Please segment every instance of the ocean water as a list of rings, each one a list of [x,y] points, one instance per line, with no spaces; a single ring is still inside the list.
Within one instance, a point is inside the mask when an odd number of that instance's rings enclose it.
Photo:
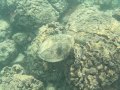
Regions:
[[[120,0],[0,0],[0,90],[120,90],[120,28]]]

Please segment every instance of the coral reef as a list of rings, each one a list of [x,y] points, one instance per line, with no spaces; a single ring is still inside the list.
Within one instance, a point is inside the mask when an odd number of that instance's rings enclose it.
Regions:
[[[77,89],[78,90],[96,90],[100,88],[104,88],[105,86],[110,85],[118,79],[120,70],[120,57],[118,56],[120,53],[119,54],[120,38],[120,27],[119,29],[120,23],[110,16],[106,15],[101,12],[96,13],[96,11],[91,9],[91,6],[90,8],[91,10],[88,15],[87,12],[82,13],[84,12],[82,10],[79,6],[75,11],[70,17],[67,25],[68,33],[74,35],[75,39],[74,51],[75,59],[74,63],[70,68],[70,74],[69,78],[73,86],[74,85]]]
[[[8,22],[4,20],[0,20],[0,42],[1,42],[9,38],[11,33],[11,29],[9,23]]]
[[[7,7],[10,8],[9,6],[15,6],[15,8],[14,9],[10,11],[9,9],[6,11],[9,11],[9,15],[8,13],[9,16],[11,13],[10,22],[13,23],[14,26],[17,27],[19,26],[20,29],[20,27],[25,28],[27,28],[29,29],[41,26],[42,25],[48,23],[52,21],[56,21],[59,16],[59,14],[51,5],[47,0],[32,0],[34,1],[24,0],[20,1],[14,0],[14,2],[8,2],[11,0],[6,0],[8,1],[0,1],[4,3],[3,4],[1,3],[4,9],[5,8]],[[29,26],[31,28],[28,28]],[[7,4],[9,3],[10,5]]]
[[[113,15],[112,15],[116,20],[120,21],[120,8],[118,8],[113,11]]]
[[[119,6],[120,0],[0,0],[0,90],[120,90],[119,82],[120,84],[120,4]]]
[[[12,38],[15,42],[17,45],[24,45],[28,42],[28,38],[27,34],[23,33],[17,33],[13,35]]]
[[[34,27],[38,27],[44,24],[48,23],[52,21],[56,21],[59,15],[59,13],[51,6],[47,0],[35,0],[31,1],[27,0],[21,0],[23,1],[19,1],[17,5],[17,7],[15,11],[16,15],[14,17],[13,23],[17,25],[24,26],[28,26],[26,27],[31,26],[33,26],[30,28]]]
[[[82,2],[86,4],[99,5],[100,5],[101,8],[105,8],[106,6],[107,9],[111,9],[109,8],[118,6],[120,1],[118,0],[75,0],[78,2]]]
[[[24,70],[23,67],[19,66],[21,65],[15,64],[17,65],[13,65],[12,67],[4,67],[0,74],[1,74],[1,79],[0,77],[1,82],[0,85],[0,89],[5,90],[45,90],[42,82],[38,80],[36,80],[33,76],[27,75],[24,74]]]
[[[100,8],[103,9],[109,9],[118,7],[120,2],[119,0],[94,0],[94,4],[100,5]]]
[[[68,6],[68,1],[66,0],[48,0],[51,4],[56,10],[57,11],[60,13],[62,13],[67,10]]]
[[[17,50],[16,52],[15,44],[13,40],[6,40],[0,43],[0,58],[1,66],[5,64],[6,64],[10,63],[16,54]]]
[[[6,18],[11,16],[14,11],[16,7],[17,0],[0,0],[0,12],[3,18],[4,16]]]

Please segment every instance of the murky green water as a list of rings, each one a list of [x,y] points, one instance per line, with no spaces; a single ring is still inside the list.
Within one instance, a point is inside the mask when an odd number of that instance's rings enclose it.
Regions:
[[[0,0],[0,90],[120,90],[120,36],[120,0]]]

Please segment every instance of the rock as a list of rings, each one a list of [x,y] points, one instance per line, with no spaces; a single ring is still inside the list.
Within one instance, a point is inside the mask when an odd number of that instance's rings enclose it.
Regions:
[[[70,15],[69,21],[67,25],[68,29],[67,27],[68,33],[69,33],[73,36],[74,35],[75,40],[74,51],[75,59],[74,64],[71,64],[70,69],[70,73],[66,76],[69,77],[69,83],[71,80],[71,85],[72,85],[78,89],[76,90],[96,90],[101,89],[107,86],[109,86],[117,80],[119,76],[120,68],[120,57],[117,55],[120,54],[119,49],[120,43],[120,23],[111,16],[99,11],[93,7],[91,7],[81,8],[84,6],[80,6],[80,7],[76,9],[74,13]],[[85,13],[84,11],[85,9]]]
[[[6,21],[1,19],[0,22],[0,42],[1,42],[9,38],[10,37],[11,29],[9,23]]]
[[[56,90],[56,88],[53,84],[49,83],[46,88],[46,90]]]
[[[12,38],[15,42],[16,44],[21,46],[26,44],[28,41],[28,37],[26,33],[17,33],[13,35]]]
[[[0,43],[0,61],[2,65],[6,64],[10,64],[10,63],[12,60],[12,58],[13,60],[16,54],[16,49],[15,44],[13,40],[6,40]]]
[[[43,82],[40,81],[36,79],[32,76],[28,75],[26,75],[21,71],[23,71],[23,67],[17,64],[15,65],[14,65],[11,67],[4,67],[0,74],[1,74],[2,77],[0,77],[1,83],[0,84],[0,88],[3,90],[12,90],[10,89],[15,90],[44,90]]]
[[[68,8],[68,1],[66,0],[48,0],[56,10],[60,13],[61,13],[65,12]]]
[[[118,8],[113,11],[113,15],[112,15],[116,20],[120,21],[120,8]]]
[[[44,24],[51,23],[49,22],[56,21],[58,19],[59,15],[59,14],[51,5],[47,0],[35,0],[31,1],[27,0],[21,0],[23,1],[19,1],[17,4],[17,6],[15,12],[14,11],[15,15],[12,17],[11,21],[15,27],[18,26],[23,28],[23,27],[28,30],[40,27],[41,26]]]

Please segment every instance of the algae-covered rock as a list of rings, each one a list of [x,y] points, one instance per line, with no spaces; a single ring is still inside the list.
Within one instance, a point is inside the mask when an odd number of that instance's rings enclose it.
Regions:
[[[67,27],[67,31],[69,28],[69,31],[77,32],[86,30],[87,31],[91,31],[91,32],[97,28],[98,28],[97,25],[99,25],[99,22],[98,24],[96,19],[99,18],[95,16],[102,14],[101,13],[98,9],[97,7],[93,6],[92,7],[88,6],[87,7],[84,5],[79,5],[76,9],[70,16],[68,20]],[[100,19],[105,21],[105,22],[102,23],[100,24],[105,25],[107,23],[104,23],[107,22],[105,20],[103,19]],[[100,15],[99,19],[101,17]],[[92,24],[92,28],[91,26]]]
[[[74,32],[84,32],[82,31],[92,33],[100,32],[103,33],[105,29],[106,32],[109,31],[109,29],[110,29],[114,30],[113,29],[118,27],[119,26],[119,22],[117,21],[109,15],[105,13],[101,12],[95,7],[94,6],[92,7],[78,6],[76,10],[70,15],[67,25],[67,30]],[[104,33],[106,34],[108,33]]]
[[[24,74],[25,72],[24,68],[20,65],[19,64],[15,64],[11,67],[6,66],[3,68],[2,69],[0,73],[1,77],[10,77],[15,74]]]
[[[100,9],[104,10],[107,9],[105,10],[109,9],[114,8],[119,6],[119,2],[120,2],[119,0],[76,0],[77,2],[81,2],[88,5],[99,5],[100,7]]]
[[[15,42],[17,45],[21,45],[21,46],[26,44],[28,41],[28,37],[26,33],[17,33],[13,35],[12,38]]]
[[[119,6],[120,1],[118,0],[94,0],[94,4],[96,4],[100,6],[100,8],[104,10],[105,9],[111,9]],[[89,1],[90,0],[88,0],[88,1]]]
[[[25,0],[21,0],[23,1],[19,1],[17,4],[17,7],[16,8],[14,17],[12,17],[12,21],[10,22],[12,22],[14,26],[18,26],[22,27],[20,26],[27,28],[32,29],[30,28],[35,28],[47,23],[54,21],[56,21],[58,19],[59,15],[59,14],[51,5],[47,0],[31,0],[33,1]]]
[[[120,15],[118,5],[120,1],[116,0],[0,0],[0,18],[2,18],[0,21],[0,68],[4,67],[0,73],[0,90],[109,90],[107,89],[114,90],[114,89],[119,90],[119,83],[115,83],[119,79],[120,73]],[[45,89],[43,84],[43,83],[45,84]],[[113,85],[114,83],[118,86]],[[21,66],[17,64],[23,65]],[[8,67],[12,65],[12,67]],[[115,10],[113,9],[118,8]]]
[[[21,67],[21,66],[17,64],[18,65],[14,65],[11,67],[4,67],[2,71],[1,72],[1,76],[3,77],[0,78],[1,80],[0,86],[1,90],[44,90],[44,87],[42,82],[38,80],[36,80],[33,76],[27,75],[25,75],[23,71],[23,67]]]
[[[116,20],[120,21],[120,8],[116,8],[118,9],[113,10],[113,15],[112,15]]]
[[[110,85],[118,79],[120,70],[120,58],[118,56],[116,57],[117,54],[120,54],[117,50],[120,50],[116,48],[120,46],[113,45],[115,44],[113,43],[108,43],[111,41],[106,40],[103,37],[95,35],[86,34],[84,33],[87,36],[82,36],[86,39],[84,39],[84,43],[82,42],[79,44],[75,46],[75,61],[73,65],[71,65],[70,74],[70,78],[72,85],[73,83],[75,87],[79,87],[78,88],[77,90],[82,90],[80,89],[86,90],[93,89],[91,90],[96,90],[100,88],[102,88],[108,85]],[[91,37],[88,37],[89,36]],[[89,38],[91,39],[88,39]]]
[[[17,1],[15,0],[1,0],[0,3],[1,10],[2,9],[7,8],[8,9],[9,8],[10,10],[10,6],[14,5]]]
[[[2,84],[1,82],[0,87],[2,90],[44,90],[42,82],[37,80],[33,77],[28,75],[24,75],[16,74],[11,77],[8,77],[2,80]]]
[[[0,43],[0,62],[3,63],[10,63],[15,56],[16,55],[15,52],[16,54],[16,49],[15,44],[13,40],[6,40]]]
[[[18,0],[0,0],[0,15],[2,15],[2,17],[6,18],[10,17],[16,8],[17,3],[16,5],[17,1]]]
[[[5,39],[9,38],[10,34],[11,31],[10,26],[8,22],[4,20],[0,20],[0,42],[4,41]]]
[[[12,63],[14,64],[18,63],[21,64],[19,63],[24,63],[25,57],[26,56],[22,53],[19,53]]]
[[[55,86],[53,84],[49,83],[46,88],[46,90],[56,90]]]
[[[67,11],[68,5],[68,1],[66,0],[48,0],[52,5],[58,12],[63,13],[66,9]]]
[[[0,11],[3,15],[3,17],[5,16],[10,18],[10,21],[13,25],[14,26],[18,28],[18,25],[20,29],[24,27],[24,28],[31,29],[38,27],[42,25],[50,22],[55,21],[59,18],[59,12],[54,9],[54,7],[52,7],[52,5],[46,0],[31,0],[33,1],[25,0],[19,0],[21,1],[15,0],[1,0],[0,3],[1,10]]]
[[[74,54],[75,59],[74,64],[71,65],[69,75],[68,73],[69,81],[70,79],[72,85],[78,90],[97,90],[105,87],[110,85],[118,79],[120,70],[120,56],[119,58],[120,52],[119,53],[120,47],[120,23],[111,16],[107,15],[102,12],[98,12],[97,10],[91,10],[91,6],[87,11],[89,11],[89,13],[85,12],[83,12],[84,10],[80,8],[77,8],[74,13],[70,16],[68,24],[68,33],[74,35],[75,39]]]

